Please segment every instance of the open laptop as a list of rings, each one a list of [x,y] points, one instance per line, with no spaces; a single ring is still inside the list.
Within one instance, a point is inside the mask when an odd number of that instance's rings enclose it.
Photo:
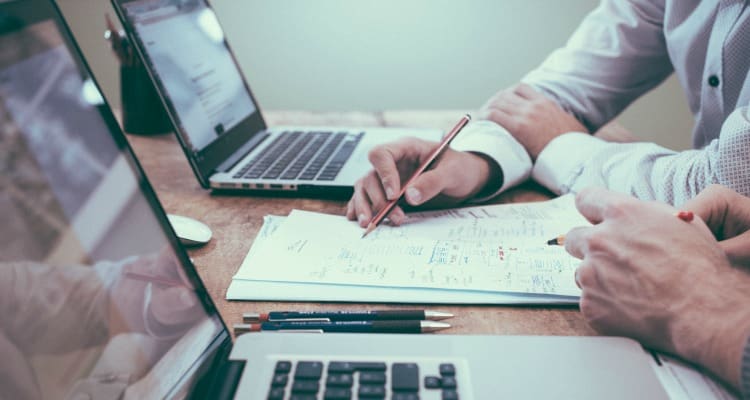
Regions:
[[[16,399],[38,398],[139,399],[175,398],[220,399],[340,399],[344,398],[427,399],[565,398],[598,399],[666,398],[651,356],[632,340],[610,337],[560,337],[271,333],[251,333],[240,336],[235,344],[184,249],[180,245],[153,190],[116,123],[54,3],[49,0],[0,0],[0,216],[0,355],[0,397]]]
[[[377,145],[408,136],[438,141],[441,137],[441,131],[416,129],[316,127],[303,126],[267,127],[259,107],[224,37],[224,33],[210,5],[204,0],[111,0],[122,22],[150,75],[172,121],[179,140],[201,185],[215,189],[296,192],[300,195],[345,196],[352,193],[354,183],[371,168],[367,157],[368,151]]]

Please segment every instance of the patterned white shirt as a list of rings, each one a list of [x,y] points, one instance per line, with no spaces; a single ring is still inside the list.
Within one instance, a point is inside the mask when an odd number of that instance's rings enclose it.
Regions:
[[[481,152],[493,158],[501,166],[505,179],[501,191],[531,176],[555,193],[576,192],[587,186],[603,186],[644,199],[655,199],[678,205],[693,197],[710,184],[721,184],[750,196],[750,33],[750,13],[747,0],[630,0],[605,0],[587,16],[565,46],[551,54],[544,63],[521,80],[555,99],[561,107],[575,116],[593,132],[616,116],[635,99],[659,84],[674,72],[685,92],[696,123],[692,136],[695,150],[677,152],[649,143],[618,144],[606,142],[587,134],[571,132],[554,139],[541,153],[532,169],[530,160],[522,155],[520,146],[501,126],[482,120],[457,137],[452,147],[460,150]]]

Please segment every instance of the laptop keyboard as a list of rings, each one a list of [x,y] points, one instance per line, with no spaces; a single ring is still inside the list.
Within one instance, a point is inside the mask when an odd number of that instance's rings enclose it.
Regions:
[[[435,374],[427,374],[420,383],[420,372],[418,363],[400,362],[388,363],[384,362],[322,361],[299,361],[295,363],[291,361],[277,361],[269,387],[267,400],[315,400],[374,399],[415,400],[426,397],[447,400],[459,398],[455,363],[441,363]]]
[[[314,131],[307,132],[297,131],[288,131],[278,135],[264,151],[257,155],[241,168],[233,177],[235,178],[280,180],[309,180],[330,181],[335,180],[342,167],[352,154],[365,132],[352,136],[345,132],[338,133]]]

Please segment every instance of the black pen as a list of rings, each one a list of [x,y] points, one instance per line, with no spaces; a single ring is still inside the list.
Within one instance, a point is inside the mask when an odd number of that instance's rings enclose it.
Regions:
[[[440,320],[452,318],[453,314],[445,312],[425,310],[374,310],[370,311],[277,311],[265,313],[243,313],[243,323],[263,322],[286,321],[365,321],[388,320]]]
[[[403,320],[401,321],[336,321],[330,322],[304,321],[268,322],[249,324],[235,324],[234,329],[235,335],[250,332],[271,331],[282,332],[286,331],[301,332],[314,332],[379,333],[427,333],[449,328],[449,324],[440,322],[428,321]]]

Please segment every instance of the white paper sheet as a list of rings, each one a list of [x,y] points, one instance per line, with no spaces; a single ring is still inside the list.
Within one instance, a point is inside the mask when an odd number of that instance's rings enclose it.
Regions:
[[[575,211],[572,196],[565,196],[548,202],[489,206],[410,214],[407,223],[400,227],[381,226],[365,239],[359,239],[363,230],[343,217],[295,210],[281,225],[277,217],[268,219],[234,279],[240,280],[310,284],[360,285],[369,287],[438,289],[444,291],[511,293],[576,296],[580,293],[573,280],[573,272],[579,263],[560,247],[546,245],[546,240],[579,225],[588,223]]]

